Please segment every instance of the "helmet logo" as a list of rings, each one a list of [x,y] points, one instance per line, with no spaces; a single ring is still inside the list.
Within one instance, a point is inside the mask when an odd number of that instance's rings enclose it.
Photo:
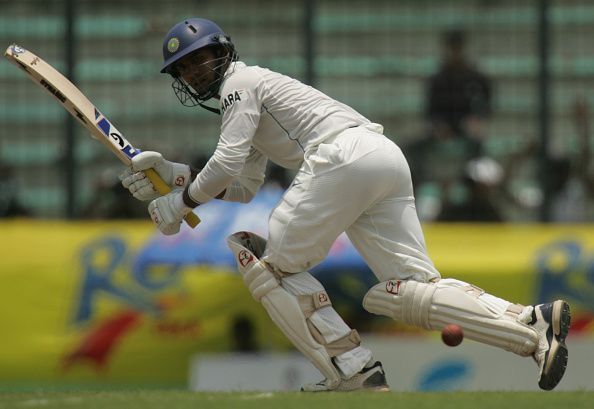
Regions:
[[[169,52],[173,53],[177,51],[178,49],[180,44],[178,39],[177,37],[173,37],[168,41],[167,46],[167,48]]]

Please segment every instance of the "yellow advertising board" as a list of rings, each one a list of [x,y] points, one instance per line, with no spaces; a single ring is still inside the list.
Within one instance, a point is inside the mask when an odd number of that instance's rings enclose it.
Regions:
[[[255,302],[235,272],[203,266],[154,265],[143,271],[132,268],[136,253],[156,232],[151,222],[109,223],[14,222],[0,222],[2,256],[0,296],[0,325],[2,336],[2,348],[0,352],[0,384],[63,382],[75,384],[81,383],[183,385],[186,381],[189,356],[200,351],[227,351],[244,348],[251,343],[263,349],[287,349],[289,344],[270,322],[260,305]]]
[[[253,300],[232,266],[195,262],[189,241],[204,242],[224,252],[225,241],[208,242],[207,225],[197,232],[182,231],[181,235],[163,239],[150,222],[64,222],[15,220],[0,222],[0,329],[2,336],[0,355],[0,385],[91,384],[127,385],[142,384],[181,386],[185,385],[190,357],[199,352],[226,352],[234,350],[288,350],[290,344],[273,325],[260,305]],[[594,309],[594,229],[588,226],[490,225],[425,225],[428,250],[443,276],[463,279],[509,301],[529,304],[561,297],[568,299],[574,311],[574,331],[590,334]],[[328,288],[337,308],[356,305],[358,309],[369,279],[363,285],[355,283],[367,273],[361,271],[349,275],[327,274]]]
[[[558,297],[562,297],[572,301],[577,310],[594,311],[594,300],[591,296],[594,291],[594,226],[582,225],[541,225],[537,224],[517,225],[437,224],[424,226],[429,253],[443,276],[451,276],[472,282],[495,294],[516,302],[528,303],[544,302]]]

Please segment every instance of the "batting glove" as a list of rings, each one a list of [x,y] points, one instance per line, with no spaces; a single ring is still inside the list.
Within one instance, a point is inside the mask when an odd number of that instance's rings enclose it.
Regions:
[[[152,200],[160,196],[149,179],[143,171],[150,168],[154,169],[168,185],[174,188],[178,187],[183,188],[190,182],[191,174],[189,165],[172,162],[165,160],[159,152],[145,151],[133,157],[131,167],[122,173],[120,177],[123,186],[130,191],[135,198],[142,201]]]
[[[168,235],[172,235],[179,232],[181,223],[185,215],[192,211],[192,208],[186,206],[183,200],[183,190],[176,190],[166,195],[158,198],[152,201],[148,206],[148,210],[152,220],[163,234]]]

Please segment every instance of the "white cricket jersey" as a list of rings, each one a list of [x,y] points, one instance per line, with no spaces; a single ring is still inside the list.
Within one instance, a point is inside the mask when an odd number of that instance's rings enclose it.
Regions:
[[[235,179],[246,177],[252,181],[252,190],[258,188],[263,181],[267,158],[278,165],[290,169],[298,169],[303,162],[305,152],[310,148],[318,145],[329,137],[337,134],[348,128],[368,124],[369,120],[351,108],[329,97],[321,92],[290,77],[256,66],[247,66],[242,62],[234,62],[227,71],[220,92],[220,105],[222,120],[220,139],[214,154],[192,184],[189,193],[196,201],[203,203],[213,198],[226,188]]]

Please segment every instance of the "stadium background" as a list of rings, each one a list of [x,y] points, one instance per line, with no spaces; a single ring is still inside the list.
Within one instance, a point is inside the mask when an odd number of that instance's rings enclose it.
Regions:
[[[579,186],[580,215],[564,209],[575,223],[562,225],[553,212],[554,192],[549,185],[551,163],[561,156],[579,171],[585,153],[580,134],[587,121],[576,119],[575,101],[590,108],[594,75],[594,58],[591,41],[594,7],[587,1],[336,1],[76,1],[1,1],[0,36],[5,46],[16,43],[36,53],[68,75],[136,146],[160,151],[170,159],[198,163],[216,146],[219,118],[203,110],[181,107],[170,88],[170,79],[160,73],[162,38],[171,26],[188,15],[214,19],[231,35],[243,61],[274,69],[308,82],[385,126],[386,134],[404,147],[414,143],[425,132],[424,96],[426,80],[439,66],[441,33],[455,27],[467,31],[469,56],[491,78],[495,89],[492,113],[484,140],[485,154],[506,167],[505,193],[494,196],[507,223],[493,225],[436,223],[429,211],[424,219],[429,250],[442,274],[468,280],[500,296],[527,304],[564,296],[573,304],[576,334],[591,337],[592,297],[593,201],[585,187],[592,174],[570,174],[571,186]],[[124,200],[114,188],[122,166],[55,103],[6,60],[0,64],[0,191],[3,207],[13,198],[27,213],[0,221],[1,274],[0,299],[0,326],[4,335],[0,357],[0,384],[3,389],[74,385],[109,387],[136,385],[178,386],[187,384],[189,358],[196,354],[238,350],[287,351],[290,347],[242,286],[224,249],[224,234],[246,227],[265,234],[267,212],[280,192],[272,187],[245,209],[216,203],[197,211],[204,222],[195,232],[187,229],[176,239],[163,239],[134,204],[116,206]],[[359,299],[373,279],[343,237],[333,249],[331,260],[316,272],[332,292],[338,309],[365,331],[399,338],[422,335],[382,319],[372,319],[361,310]],[[422,210],[464,192],[456,180],[445,191],[440,181],[428,182],[417,193]],[[465,165],[449,159],[431,163],[437,175]],[[245,345],[234,336],[244,336],[253,330],[253,345]]]

